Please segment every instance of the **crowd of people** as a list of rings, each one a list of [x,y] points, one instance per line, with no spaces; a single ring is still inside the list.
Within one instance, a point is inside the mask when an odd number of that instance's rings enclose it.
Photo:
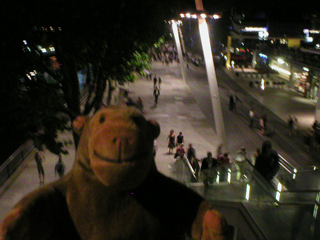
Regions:
[[[197,158],[196,150],[191,142],[189,143],[187,149],[184,146],[185,141],[182,131],[176,136],[174,131],[175,130],[171,129],[167,137],[168,154],[173,155],[175,159],[181,159],[185,158],[189,162],[196,174],[198,174],[202,171],[213,168],[219,166],[230,164],[232,163],[231,156],[227,153],[222,153],[221,150],[222,146],[219,146],[217,152],[217,158],[213,157],[212,151],[207,151],[207,156],[201,159]]]
[[[167,136],[168,154],[173,155],[176,160],[184,159],[189,162],[197,176],[201,176],[205,172],[212,170],[220,171],[221,176],[223,177],[223,172],[227,169],[224,167],[235,163],[239,172],[246,173],[247,169],[253,170],[252,168],[248,168],[250,161],[247,156],[246,148],[242,147],[239,152],[236,153],[235,160],[226,152],[222,152],[222,145],[219,145],[216,156],[210,151],[207,152],[207,156],[202,158],[198,158],[196,151],[192,143],[189,143],[187,148],[184,147],[184,137],[182,131],[176,136],[174,131],[172,128]],[[254,168],[267,182],[271,182],[276,176],[280,169],[279,156],[277,152],[273,149],[270,141],[267,140],[263,142],[261,149],[259,147],[255,154]]]

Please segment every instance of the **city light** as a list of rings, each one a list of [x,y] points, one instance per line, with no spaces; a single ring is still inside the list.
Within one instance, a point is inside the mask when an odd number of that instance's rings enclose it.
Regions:
[[[279,182],[277,186],[276,200],[279,202],[280,201],[280,197],[282,189],[282,184]]]
[[[232,169],[228,168],[228,175],[227,179],[228,183],[231,183],[231,170]]]
[[[220,181],[220,172],[218,171],[217,170],[216,183],[219,183]]]
[[[265,90],[265,80],[263,79],[261,79],[261,85],[260,86],[261,90]]]
[[[220,19],[222,17],[220,15],[216,14],[215,14],[211,17],[214,19]]]
[[[285,62],[283,59],[279,58],[278,57],[277,62],[280,64],[284,64]]]
[[[242,29],[242,31],[247,32],[267,32],[267,29],[263,27],[244,27],[246,28]]]
[[[246,186],[246,194],[245,199],[248,201],[250,198],[250,186],[248,183]]]
[[[271,65],[271,68],[276,71],[277,71],[286,75],[291,75],[291,72],[289,71],[274,65]]]
[[[207,17],[206,14],[202,13],[199,15],[203,18],[206,18]]]
[[[222,17],[218,14],[208,15],[209,14],[201,13],[200,15],[196,14],[186,13],[180,13],[180,17],[183,18],[191,18],[196,19],[200,17],[201,18],[208,18],[215,19],[219,19]]]

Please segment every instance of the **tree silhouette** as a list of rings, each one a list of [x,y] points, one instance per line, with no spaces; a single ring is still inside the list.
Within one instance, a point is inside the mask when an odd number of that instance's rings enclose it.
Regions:
[[[0,112],[3,124],[0,129],[1,135],[0,150],[8,146],[7,139],[11,138],[13,143],[17,138],[25,139],[32,137],[42,144],[55,154],[66,153],[63,147],[65,143],[59,142],[57,138],[59,131],[69,130],[71,121],[78,115],[87,114],[98,109],[101,105],[107,86],[109,91],[106,102],[110,99],[113,82],[123,83],[129,81],[134,81],[134,71],[143,69],[148,61],[145,54],[153,44],[164,34],[166,27],[164,20],[169,19],[176,13],[174,4],[167,0],[162,1],[150,0],[141,1],[133,0],[122,0],[110,2],[97,0],[40,1],[32,0],[25,3],[3,0],[0,4],[0,12],[1,28],[6,37],[0,39],[0,50],[5,62],[1,66],[1,98],[2,106]],[[78,76],[79,69],[87,74],[87,83],[86,87],[88,92],[84,108],[80,108],[81,94]],[[49,49],[55,50],[44,52],[44,48]]]

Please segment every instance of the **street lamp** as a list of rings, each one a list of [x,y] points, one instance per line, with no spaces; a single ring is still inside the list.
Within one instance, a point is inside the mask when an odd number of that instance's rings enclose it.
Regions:
[[[207,15],[203,13],[204,11],[202,0],[195,0],[197,10],[202,14],[189,14],[191,13],[184,14],[180,14],[181,17],[193,18],[197,18],[198,20],[200,36],[203,52],[206,68],[207,75],[209,86],[214,118],[215,123],[215,127],[218,139],[224,146],[227,151],[227,147],[228,148],[227,144],[225,131],[223,118],[218,87],[216,75],[212,53],[212,49],[211,47],[209,34],[208,27],[206,20],[206,18],[210,18],[217,19],[221,16],[214,14],[216,15]]]
[[[178,28],[178,24],[181,24],[181,21],[171,20],[172,27],[175,40],[177,48],[178,55],[180,64],[181,72],[183,81],[185,81],[185,77],[186,75],[184,65],[184,60],[182,52],[180,39],[179,36]]]
[[[223,144],[227,151],[227,143],[226,138],[223,118],[221,106],[218,86],[215,69],[213,60],[212,51],[207,23],[205,18],[200,15],[198,18],[199,28],[201,41],[205,62],[207,75],[209,86],[214,117],[216,130],[218,138]]]

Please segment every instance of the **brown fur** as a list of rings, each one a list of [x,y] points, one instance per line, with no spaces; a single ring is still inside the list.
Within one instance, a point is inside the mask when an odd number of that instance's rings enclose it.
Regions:
[[[73,124],[75,131],[81,135],[74,165],[70,173],[60,180],[40,188],[23,198],[8,215],[1,226],[0,240],[69,239],[90,239],[94,240],[111,239],[144,239],[179,239],[180,233],[175,235],[174,230],[177,224],[177,229],[191,233],[194,239],[221,239],[225,224],[223,218],[206,202],[199,196],[190,190],[157,172],[152,152],[154,139],[160,134],[160,126],[154,121],[147,121],[137,110],[127,107],[109,107],[98,112],[92,117],[77,117]],[[185,198],[191,205],[190,215],[181,216],[173,216],[178,213],[186,214],[185,206],[176,202],[170,206],[170,198],[175,198],[182,202]],[[173,217],[179,221],[172,226],[167,224]],[[190,219],[190,230],[187,226],[189,223],[186,218]],[[177,210],[175,214],[175,209],[170,209],[173,205]],[[171,194],[166,196],[167,189]],[[65,230],[58,231],[61,228]]]

